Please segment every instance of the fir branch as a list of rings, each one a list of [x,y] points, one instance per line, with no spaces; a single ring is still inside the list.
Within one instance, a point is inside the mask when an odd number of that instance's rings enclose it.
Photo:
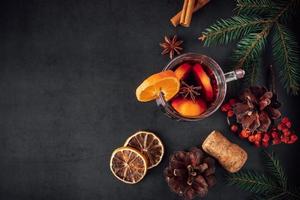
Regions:
[[[297,94],[300,90],[300,84],[299,51],[295,36],[282,25],[280,23],[286,24],[290,16],[297,11],[297,6],[300,5],[300,0],[278,0],[274,1],[270,0],[237,0],[237,10],[244,15],[235,16],[231,18],[217,21],[215,24],[205,30],[199,39],[204,42],[204,46],[208,46],[220,44],[227,44],[235,40],[240,40],[237,48],[234,52],[233,59],[235,63],[234,67],[237,68],[242,67],[247,68],[251,68],[251,64],[255,58],[255,56],[260,56],[270,32],[274,30],[275,33],[273,37],[273,54],[277,63],[281,69],[279,76],[284,87],[288,93]],[[255,73],[250,74],[254,75]]]
[[[276,10],[276,6],[274,5],[272,1],[268,0],[237,0],[236,10],[238,14],[251,14],[258,15],[273,12]]]
[[[265,45],[266,41],[266,38],[271,27],[267,27],[259,33],[251,33],[245,37],[237,44],[237,48],[234,52],[232,58],[234,62],[236,62],[235,68],[243,68],[245,64],[249,63],[257,58],[261,56],[262,50],[264,50]]]
[[[203,41],[204,41],[204,46],[209,46],[223,44],[227,44],[235,40],[237,40],[248,34],[252,32],[258,31],[262,29],[262,24],[266,23],[266,21],[265,20],[254,17],[240,16],[234,16],[234,17],[227,19],[226,20],[222,19],[218,21],[213,25],[208,28],[203,32],[201,37],[198,38]]]
[[[286,89],[293,94],[297,94],[300,89],[300,63],[298,55],[299,55],[299,48],[295,37],[293,33],[279,23],[275,23],[274,34],[272,42],[273,48],[273,53],[275,60],[281,68],[279,76],[280,76],[283,84]]]
[[[298,199],[299,200],[300,198],[300,187],[291,187],[293,188],[290,187],[288,192],[286,193],[289,195],[290,199],[294,199],[297,200]]]
[[[261,65],[261,59],[259,58],[255,58],[257,59],[251,62],[246,65],[244,65],[245,73],[249,75],[245,77],[244,83],[246,83],[248,85],[254,85],[256,84],[259,73],[258,74],[259,70],[259,69]]]
[[[230,174],[227,178],[228,184],[230,185],[234,185],[245,191],[249,191],[256,194],[265,194],[270,193],[279,189],[280,189],[275,183],[266,176],[264,174],[260,174],[252,170],[244,170],[244,171],[232,174]]]
[[[279,14],[278,18],[275,20],[278,20],[283,23],[287,23],[289,19],[293,16],[294,16],[297,11],[297,7],[299,6],[300,2],[299,0],[277,0],[276,3],[277,9],[280,11]]]
[[[279,161],[275,156],[273,152],[272,153],[268,153],[266,150],[264,153],[265,161],[265,165],[268,171],[274,177],[277,182],[282,188],[284,190],[288,189],[287,188],[287,179],[283,169]]]
[[[260,199],[267,200],[279,200],[283,199],[294,200],[300,200],[300,188],[298,187],[291,188],[291,186],[288,186],[287,179],[285,175],[284,176],[284,171],[279,161],[275,156],[273,152],[270,153],[266,152],[264,154],[266,160],[265,165],[268,173],[269,173],[273,176],[269,176],[264,174],[260,174],[252,170],[244,170],[234,174],[229,174],[227,177],[227,181],[228,185],[234,185],[245,191],[248,191],[254,194],[253,199],[260,200]]]

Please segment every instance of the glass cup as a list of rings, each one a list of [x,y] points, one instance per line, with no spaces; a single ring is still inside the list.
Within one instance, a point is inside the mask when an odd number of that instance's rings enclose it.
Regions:
[[[205,112],[200,115],[196,117],[187,117],[183,116],[174,109],[164,98],[163,93],[160,93],[159,97],[156,99],[156,103],[167,116],[173,119],[180,121],[196,121],[204,119],[216,112],[223,102],[226,94],[227,88],[227,82],[237,80],[243,78],[245,74],[245,70],[239,69],[226,73],[224,73],[218,64],[211,58],[207,56],[199,54],[193,53],[187,53],[179,56],[170,61],[167,65],[162,71],[170,70],[174,70],[178,66],[183,63],[187,62],[200,63],[210,69],[214,75],[216,80],[217,90],[216,98],[210,105]]]

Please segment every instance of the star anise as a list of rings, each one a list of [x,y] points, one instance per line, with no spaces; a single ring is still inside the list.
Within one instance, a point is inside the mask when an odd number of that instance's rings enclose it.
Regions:
[[[197,98],[195,97],[200,95],[200,92],[199,92],[202,88],[201,86],[197,86],[189,85],[183,81],[181,81],[182,86],[181,87],[179,93],[179,94],[183,95],[184,98],[188,98],[188,97],[192,99],[194,102],[195,100]]]
[[[183,42],[182,40],[178,40],[177,35],[174,35],[172,39],[166,36],[164,38],[164,42],[160,43],[160,45],[163,49],[162,53],[161,53],[162,55],[169,54],[170,59],[174,59],[173,58],[175,54],[175,53],[179,55],[181,50],[184,49],[181,46],[181,45]]]

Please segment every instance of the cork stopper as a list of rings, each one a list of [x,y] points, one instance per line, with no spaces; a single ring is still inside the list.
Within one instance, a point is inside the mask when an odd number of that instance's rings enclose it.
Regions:
[[[205,140],[202,145],[203,150],[208,154],[212,156],[217,159],[222,166],[228,171],[232,173],[234,173],[238,171],[242,168],[246,161],[248,156],[247,155],[246,151],[237,145],[231,142],[218,131],[212,131]]]

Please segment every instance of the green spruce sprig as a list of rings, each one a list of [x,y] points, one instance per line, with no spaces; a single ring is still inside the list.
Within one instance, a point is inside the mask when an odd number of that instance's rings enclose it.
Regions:
[[[259,59],[265,50],[268,37],[272,37],[272,43],[271,47],[273,51],[274,60],[280,72],[279,76],[284,87],[290,94],[298,94],[300,90],[300,59],[299,47],[297,43],[295,35],[286,27],[287,23],[296,11],[297,7],[300,3],[300,0],[278,0],[274,1],[268,0],[237,0],[237,8],[236,6],[237,15],[225,20],[221,19],[204,31],[199,39],[203,41],[204,46],[221,45],[225,45],[234,41],[238,41],[237,46],[233,53],[232,59],[233,63],[233,68],[244,68],[248,73],[252,80],[256,80],[257,69],[253,69],[253,63],[259,63],[255,61]]]
[[[259,173],[253,170],[245,170],[235,173],[227,175],[227,181],[228,185],[232,185],[236,186],[242,190],[247,191],[253,193],[253,199],[257,199],[272,200],[280,199],[299,200],[300,198],[300,192],[299,187],[288,186],[288,180],[281,165],[279,161],[276,157],[273,152],[269,153],[265,151],[264,154],[265,166],[268,173]]]
[[[243,13],[252,15],[253,14],[265,14],[273,11],[277,8],[276,7],[271,0],[237,0],[237,2],[236,9],[237,13]]]

